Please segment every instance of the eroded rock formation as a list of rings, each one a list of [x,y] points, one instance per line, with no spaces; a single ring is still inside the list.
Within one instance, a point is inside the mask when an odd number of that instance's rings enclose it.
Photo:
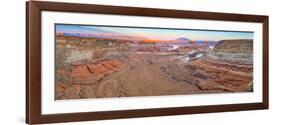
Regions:
[[[56,99],[70,99],[93,98],[118,97],[146,96],[167,95],[213,93],[238,92],[249,92],[253,91],[253,40],[222,40],[217,43],[213,49],[208,48],[208,46],[201,46],[201,48],[184,47],[180,47],[174,50],[169,51],[167,50],[163,51],[156,49],[154,43],[152,48],[145,46],[147,50],[138,51],[138,48],[133,51],[132,48],[127,48],[121,45],[104,48],[72,45],[72,47],[60,46],[64,49],[72,49],[76,51],[75,53],[62,50],[71,54],[59,55],[63,52],[57,54],[56,87]],[[58,52],[62,51],[59,47]],[[188,61],[184,60],[188,57]],[[85,55],[83,56],[76,56],[78,55]]]

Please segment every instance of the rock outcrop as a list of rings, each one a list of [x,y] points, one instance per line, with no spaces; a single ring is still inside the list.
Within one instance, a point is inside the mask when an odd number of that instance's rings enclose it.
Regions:
[[[97,96],[95,90],[95,86],[103,80],[108,75],[119,71],[126,66],[119,61],[117,60],[103,60],[105,61],[100,61],[93,63],[86,63],[84,62],[80,64],[76,62],[71,67],[72,71],[67,73],[60,71],[59,73],[60,75],[65,74],[69,75],[67,77],[69,80],[64,83],[57,81],[56,86],[56,98],[63,99],[69,99],[88,98]]]
[[[206,57],[212,60],[216,60],[224,62],[234,63],[247,64],[253,64],[253,40],[221,40],[223,41],[219,41],[215,46],[214,49],[209,51]]]
[[[189,65],[193,67],[198,72],[202,74],[208,78],[203,82],[201,82],[205,84],[198,84],[203,88],[208,89],[215,87],[229,91],[233,92],[242,91],[252,91],[253,72],[253,40],[223,40],[218,42],[214,48],[207,53],[205,57],[204,57],[199,60],[192,61]]]

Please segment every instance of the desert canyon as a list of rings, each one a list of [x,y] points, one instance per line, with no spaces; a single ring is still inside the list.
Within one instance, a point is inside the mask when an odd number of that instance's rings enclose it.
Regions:
[[[119,97],[151,96],[166,95],[179,95],[194,94],[215,93],[246,92],[253,92],[253,39],[237,39],[214,41],[194,41],[187,38],[180,38],[170,41],[163,42],[155,40],[125,37],[84,37],[70,34],[56,33],[56,67],[55,99],[59,100],[66,99],[73,99]]]

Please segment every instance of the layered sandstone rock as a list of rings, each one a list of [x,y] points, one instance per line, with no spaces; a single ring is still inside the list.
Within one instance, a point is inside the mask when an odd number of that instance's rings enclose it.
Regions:
[[[99,91],[97,92],[95,91],[96,87],[95,86],[103,80],[108,75],[119,71],[126,66],[119,61],[117,60],[103,60],[105,61],[100,61],[93,63],[84,62],[82,63],[78,63],[76,62],[75,64],[71,66],[71,72],[66,73],[58,69],[60,76],[65,75],[67,75],[68,81],[60,82],[61,80],[57,81],[56,84],[56,98],[59,99],[69,99],[88,98],[98,96]]]
[[[73,69],[71,73],[72,82],[74,83],[87,84],[95,83],[99,81],[104,77],[109,74],[120,70],[120,69],[125,66],[122,64],[117,60],[104,60],[106,61],[101,61],[94,63],[84,63],[80,65],[76,66],[73,66]]]
[[[214,49],[209,51],[206,57],[212,60],[216,60],[224,62],[234,63],[247,64],[252,64],[253,62],[253,40],[249,40],[245,39],[247,40],[224,40],[220,41],[215,45]]]
[[[197,85],[201,87],[207,89],[214,89],[214,87],[228,91],[236,92],[239,91],[252,91],[253,71],[253,40],[222,40],[216,44],[213,50],[209,50],[205,57],[204,57],[199,60],[192,61],[189,65],[193,67],[199,73],[208,78]]]

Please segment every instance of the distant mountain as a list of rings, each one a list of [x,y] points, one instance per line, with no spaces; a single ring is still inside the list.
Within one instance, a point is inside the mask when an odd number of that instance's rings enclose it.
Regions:
[[[179,37],[181,38],[178,38],[174,41],[181,43],[188,43],[192,40],[188,40],[190,39],[183,37]]]
[[[147,42],[154,42],[160,44],[189,44],[190,41],[192,41],[187,38],[181,37],[173,40],[166,40],[152,39],[145,39],[142,41]]]
[[[78,26],[80,27],[74,26],[69,26],[59,25],[56,29],[56,34],[62,36],[72,36],[86,38],[103,38],[112,39],[123,40],[127,40],[136,42],[141,41],[148,38],[143,37],[133,36],[132,36],[117,32],[115,32],[98,27],[84,26]],[[66,30],[67,29],[69,30]]]
[[[190,39],[183,37],[179,37],[181,38],[178,38],[169,42],[170,44],[184,46],[189,46],[191,41]]]
[[[63,36],[73,36],[87,38],[104,38],[111,39],[126,40],[138,42],[139,41],[146,39],[145,37],[129,36],[117,33],[75,33],[65,32],[63,33],[56,33],[59,34],[63,34]]]

